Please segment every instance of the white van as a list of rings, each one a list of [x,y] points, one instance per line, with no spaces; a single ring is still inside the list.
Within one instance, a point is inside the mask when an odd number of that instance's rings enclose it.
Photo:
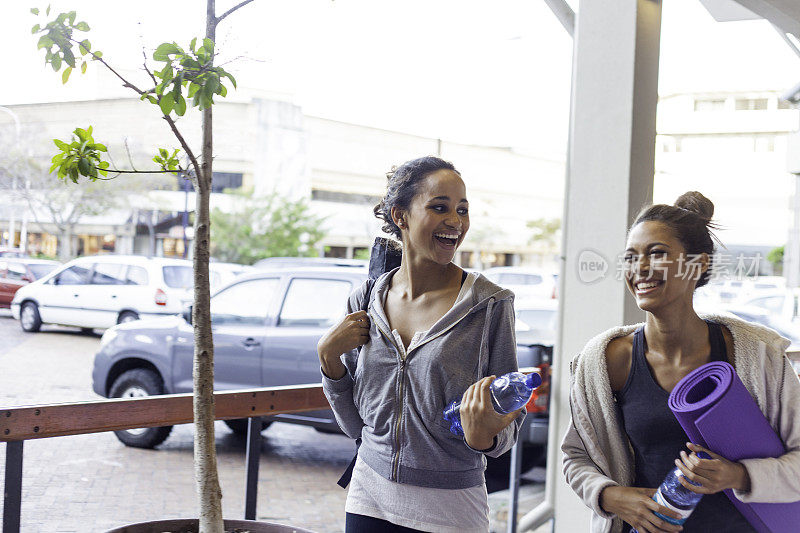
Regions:
[[[80,327],[86,330],[111,327],[116,324],[142,318],[176,314],[182,311],[182,301],[193,285],[192,263],[188,260],[138,256],[114,255],[81,257],[69,262],[42,278],[21,288],[12,300],[11,308],[14,318],[19,319],[23,330],[30,332],[38,331],[42,324],[55,324]]]

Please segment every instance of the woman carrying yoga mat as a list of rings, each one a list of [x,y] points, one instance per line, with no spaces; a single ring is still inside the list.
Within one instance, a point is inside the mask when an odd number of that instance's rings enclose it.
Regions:
[[[713,203],[698,192],[687,192],[672,205],[653,205],[643,209],[629,231],[625,259],[625,283],[646,316],[646,323],[614,328],[593,338],[571,364],[570,402],[572,421],[562,443],[564,474],[571,487],[593,511],[591,532],[626,532],[634,528],[641,533],[682,531],[697,532],[745,532],[756,531],[722,491],[732,488],[734,496],[745,503],[763,502],[778,503],[800,501],[800,383],[784,353],[790,343],[770,329],[725,316],[698,316],[693,307],[693,290],[708,283],[714,250]],[[730,363],[787,450],[781,457],[749,459],[733,462],[691,442],[668,405],[669,392],[689,373],[712,360]],[[704,496],[683,527],[667,523],[653,513],[678,518],[677,514],[651,499],[665,475],[678,464],[687,479],[703,484],[701,488],[683,484]],[[741,439],[748,439],[748,427],[740,427]],[[712,459],[701,459],[696,455],[704,450]]]

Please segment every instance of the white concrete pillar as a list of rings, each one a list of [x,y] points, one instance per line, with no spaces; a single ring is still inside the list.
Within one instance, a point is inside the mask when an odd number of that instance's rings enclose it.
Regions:
[[[588,532],[590,512],[566,484],[561,473],[560,441],[570,422],[569,400],[569,362],[592,336],[608,328],[641,320],[644,316],[628,295],[618,275],[617,259],[624,249],[627,228],[642,205],[652,201],[661,9],[661,0],[582,0],[578,9],[574,46],[570,139],[563,225],[560,325],[555,358],[548,464],[548,492],[554,508],[556,532]]]

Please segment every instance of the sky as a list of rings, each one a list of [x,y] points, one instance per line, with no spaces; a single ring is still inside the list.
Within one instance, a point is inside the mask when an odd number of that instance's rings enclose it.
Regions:
[[[228,98],[245,99],[258,95],[288,99],[302,106],[306,114],[468,143],[509,146],[540,155],[565,153],[568,123],[572,41],[542,0],[257,0],[225,20],[217,30],[220,59],[237,78],[241,88]],[[661,95],[684,91],[758,89],[786,90],[800,81],[800,60],[766,21],[715,22],[697,0],[664,0],[659,86]],[[204,32],[204,1],[194,0],[107,2],[84,0],[52,1],[53,10],[73,10],[92,27],[88,37],[112,64],[134,77],[141,77],[142,47],[149,53],[160,43],[173,40],[183,44]],[[33,2],[6,2],[0,22],[0,33],[5,39],[7,79],[0,89],[0,105],[129,95],[123,88],[98,81],[97,65],[81,78],[76,71],[66,87],[61,84],[60,76],[46,68],[29,29],[37,21],[28,8],[47,6]],[[219,0],[217,10],[219,14],[236,2]]]

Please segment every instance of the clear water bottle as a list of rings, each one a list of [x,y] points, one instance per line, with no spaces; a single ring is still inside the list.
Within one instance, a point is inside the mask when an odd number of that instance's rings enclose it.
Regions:
[[[495,379],[490,386],[490,391],[494,409],[501,414],[506,414],[517,410],[524,406],[529,400],[533,391],[542,384],[542,377],[537,373],[532,373],[528,375],[518,372],[511,372]],[[444,419],[451,423],[450,430],[453,434],[460,436],[464,435],[460,417],[460,399],[449,404],[444,410]]]
[[[696,493],[691,491],[682,485],[679,480],[683,475],[680,469],[676,467],[668,474],[653,496],[653,499],[659,504],[678,513],[682,518],[677,519],[660,514],[662,513],[654,512],[658,517],[671,524],[680,525],[684,524],[702,498],[702,494]],[[703,459],[712,459],[709,455],[704,452],[696,454]],[[700,485],[688,479],[684,478],[690,485],[700,486]]]

